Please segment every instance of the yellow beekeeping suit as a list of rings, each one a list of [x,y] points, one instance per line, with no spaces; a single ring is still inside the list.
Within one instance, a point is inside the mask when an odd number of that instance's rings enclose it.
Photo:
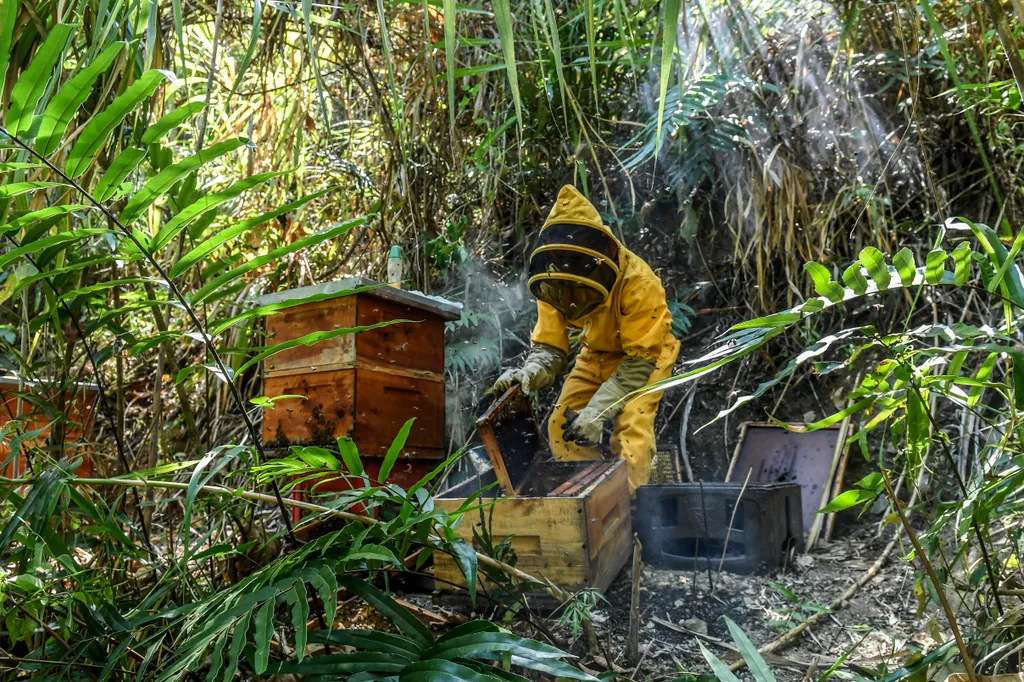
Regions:
[[[655,367],[648,384],[670,377],[681,345],[671,332],[672,320],[660,279],[643,260],[619,244],[616,278],[600,306],[579,319],[570,320],[549,304],[538,299],[538,321],[532,334],[532,343],[554,347],[568,354],[570,328],[581,330],[581,348],[573,368],[565,381],[555,410],[548,424],[550,446],[556,459],[565,460],[599,459],[599,450],[564,440],[562,432],[566,407],[578,411],[586,406],[602,384],[609,380],[624,358],[632,356],[654,363]],[[627,462],[630,490],[647,483],[656,449],[654,425],[661,394],[654,393],[630,401],[614,419],[611,451]],[[618,244],[592,204],[572,186],[562,189],[542,229],[542,234],[554,225],[585,225],[602,231]],[[531,289],[535,280],[545,276],[541,274],[531,277]]]

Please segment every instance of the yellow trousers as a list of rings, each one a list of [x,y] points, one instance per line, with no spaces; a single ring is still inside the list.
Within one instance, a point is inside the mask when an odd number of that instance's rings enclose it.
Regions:
[[[584,348],[578,355],[573,368],[565,381],[555,409],[548,423],[549,444],[555,459],[564,461],[601,459],[601,453],[593,447],[581,446],[563,439],[564,412],[568,408],[578,411],[585,407],[601,385],[611,377],[625,356],[620,353],[597,352]],[[630,493],[634,496],[636,488],[648,482],[656,447],[654,426],[661,395],[660,391],[629,401],[615,419],[610,444],[613,453],[626,461]],[[671,377],[680,346],[678,341],[674,339],[665,348],[648,383],[653,383]]]

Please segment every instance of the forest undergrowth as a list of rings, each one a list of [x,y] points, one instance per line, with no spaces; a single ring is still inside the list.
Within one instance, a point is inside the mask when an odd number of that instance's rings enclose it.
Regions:
[[[534,313],[521,273],[555,189],[570,182],[590,197],[618,237],[662,274],[685,358],[668,382],[660,432],[686,444],[689,386],[730,364],[732,385],[714,389],[715,423],[744,415],[849,427],[849,445],[868,472],[830,503],[830,511],[881,508],[891,543],[915,569],[914,598],[941,613],[949,636],[900,667],[835,665],[812,676],[884,681],[1021,671],[1024,581],[1020,565],[1024,356],[1019,327],[1024,304],[1021,96],[1024,73],[1021,2],[791,2],[787,0],[492,0],[377,0],[373,3],[0,0],[0,342],[3,460],[0,483],[0,667],[10,679],[252,679],[291,674],[362,680],[592,679],[547,620],[522,605],[522,593],[543,588],[568,601],[556,620],[578,637],[592,636],[595,594],[567,595],[518,570],[508,542],[495,537],[482,549],[456,539],[453,525],[490,505],[472,497],[455,513],[433,507],[431,488],[457,468],[497,371],[525,354]],[[405,287],[462,301],[463,313],[445,332],[449,458],[407,490],[386,482],[411,427],[400,432],[376,477],[365,472],[357,441],[270,456],[262,441],[262,361],[287,347],[266,342],[263,322],[288,304],[251,305],[256,295],[361,274],[383,280],[387,253],[396,244],[405,253]],[[486,619],[430,630],[394,592],[422,577],[439,551],[453,555],[477,600],[477,584],[503,585],[511,599]],[[355,482],[354,492],[297,502],[289,494],[297,481],[326,475]],[[757,682],[773,682],[771,665],[731,620],[725,627]],[[374,629],[337,621],[339,599],[363,602],[380,618]],[[785,395],[828,386],[812,420],[785,410]],[[291,519],[303,503],[307,522],[331,519],[331,530],[311,539]],[[721,682],[736,682],[727,665],[707,650],[706,661]],[[355,327],[305,336],[307,345],[364,331]],[[610,665],[604,679],[645,677]]]

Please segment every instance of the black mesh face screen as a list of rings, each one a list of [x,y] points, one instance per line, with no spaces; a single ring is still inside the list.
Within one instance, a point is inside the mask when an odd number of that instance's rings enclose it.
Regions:
[[[586,284],[562,280],[550,279],[544,279],[533,282],[530,287],[531,291],[538,299],[547,303],[556,309],[568,320],[575,320],[584,317],[602,304],[605,298],[604,294],[595,288]]]
[[[610,292],[615,283],[617,276],[616,270],[606,261],[590,254],[564,249],[553,248],[550,250],[535,252],[531,257],[528,277],[532,278],[536,275],[557,273],[571,275],[584,278],[598,284],[598,289],[603,287],[605,291]]]
[[[542,231],[539,243],[529,262],[529,279],[531,292],[540,300],[548,303],[570,320],[580,319],[601,305],[614,286],[618,276],[618,243],[603,231],[589,226],[555,224]]]
[[[618,245],[616,241],[603,231],[589,226],[565,224],[557,224],[550,226],[542,232],[537,248],[557,244],[564,244],[573,245],[591,250],[606,256],[613,262],[618,263]]]

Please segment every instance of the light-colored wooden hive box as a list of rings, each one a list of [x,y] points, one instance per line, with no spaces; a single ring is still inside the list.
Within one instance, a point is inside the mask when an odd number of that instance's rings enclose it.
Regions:
[[[300,302],[268,317],[266,346],[297,339],[314,332],[363,327],[399,320],[403,321],[357,333],[338,336],[309,346],[299,345],[267,358],[264,368],[264,396],[302,395],[305,399],[284,399],[264,413],[263,434],[265,444],[272,448],[310,444],[334,446],[337,438],[344,436],[354,439],[363,457],[382,457],[407,419],[416,418],[402,457],[435,460],[445,457],[444,322],[458,318],[462,306],[437,298],[384,285],[351,294],[352,290],[380,284],[359,276],[324,284],[274,293],[255,299],[255,305]]]
[[[573,591],[591,587],[605,592],[626,561],[631,550],[629,533],[631,525],[626,467],[622,461],[608,462],[554,462],[538,464],[530,475],[536,477],[537,487],[527,486],[521,495],[501,499],[490,509],[468,513],[456,528],[456,536],[472,544],[474,527],[482,535],[484,523],[489,523],[492,540],[496,544],[509,535],[514,536],[511,545],[517,556],[516,567],[534,576],[546,578],[563,589]],[[453,591],[466,584],[462,571],[449,555],[437,552],[433,555],[437,591]],[[487,480],[472,479],[434,499],[435,507],[453,512]],[[587,476],[591,479],[568,493],[554,493],[552,482]]]
[[[554,462],[543,448],[528,399],[514,386],[476,423],[494,469],[439,494],[434,500],[435,507],[454,513],[473,494],[496,481],[500,484],[484,492],[483,501],[504,495],[491,506],[467,513],[456,528],[456,535],[468,543],[474,542],[474,530],[479,536],[489,532],[494,546],[509,536],[517,559],[516,567],[534,576],[546,578],[564,590],[575,591],[586,588],[607,589],[625,563],[631,551],[631,515],[625,462],[618,460]],[[435,586],[440,594],[455,592],[466,584],[462,571],[449,554],[434,553]]]

